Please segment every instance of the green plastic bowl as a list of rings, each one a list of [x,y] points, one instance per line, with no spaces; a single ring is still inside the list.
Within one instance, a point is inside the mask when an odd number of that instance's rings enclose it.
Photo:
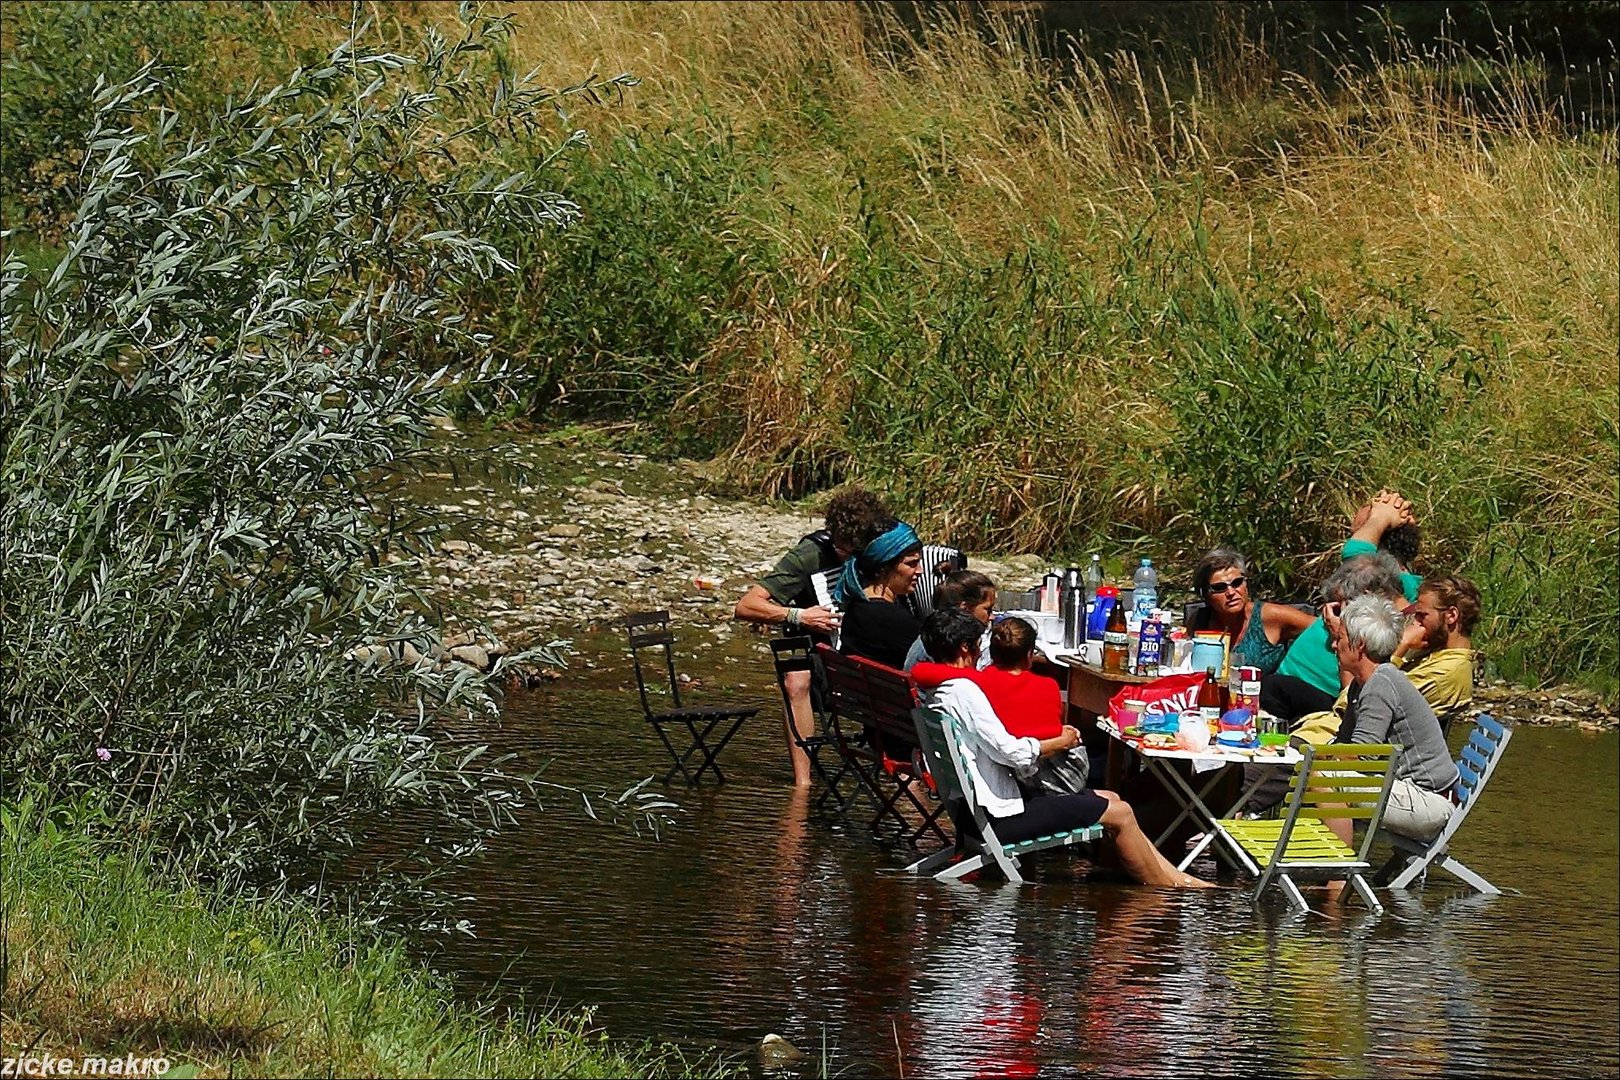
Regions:
[[[1261,746],[1284,746],[1288,744],[1289,736],[1284,733],[1267,732],[1259,734],[1258,738]]]

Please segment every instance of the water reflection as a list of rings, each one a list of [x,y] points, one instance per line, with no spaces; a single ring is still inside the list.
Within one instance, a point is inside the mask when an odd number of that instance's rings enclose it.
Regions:
[[[791,790],[774,719],[766,714],[726,752],[735,781],[719,791],[676,793],[685,811],[660,840],[601,827],[559,801],[502,840],[459,883],[480,936],[444,944],[436,957],[475,993],[499,983],[530,998],[593,1006],[610,1033],[724,1048],[749,1062],[759,1037],[775,1030],[808,1052],[801,1074],[974,1076],[1244,1072],[1305,1076],[1614,1074],[1619,1067],[1620,895],[1616,888],[1616,738],[1525,730],[1466,828],[1458,855],[1499,884],[1522,888],[1529,896],[1469,897],[1441,874],[1422,893],[1392,896],[1382,918],[1354,904],[1298,919],[1276,904],[1254,913],[1242,888],[1190,893],[1141,889],[1062,853],[1039,861],[1030,886],[918,881],[898,872],[906,858],[810,812],[805,794]],[[494,741],[531,762],[550,761],[550,779],[611,792],[662,765],[632,697],[615,688],[565,689],[514,698]],[[1542,801],[1552,789],[1566,793],[1556,814]]]

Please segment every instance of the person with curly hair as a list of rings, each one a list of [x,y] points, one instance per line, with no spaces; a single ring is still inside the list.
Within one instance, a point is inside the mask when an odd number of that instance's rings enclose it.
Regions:
[[[739,599],[734,610],[735,618],[762,626],[782,628],[786,633],[806,633],[817,641],[830,641],[832,632],[841,624],[837,610],[819,603],[812,579],[819,572],[834,578],[841,565],[870,542],[877,524],[889,516],[881,497],[859,488],[849,488],[831,497],[825,509],[825,528],[806,535],[778,561],[775,567]],[[783,718],[795,786],[808,787],[812,781],[809,760],[797,742],[814,734],[815,726],[811,700],[812,672],[792,672],[784,677],[784,686],[792,708]]]

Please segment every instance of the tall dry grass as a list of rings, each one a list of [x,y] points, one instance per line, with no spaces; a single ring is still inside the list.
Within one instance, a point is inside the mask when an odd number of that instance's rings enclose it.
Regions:
[[[664,2],[525,4],[506,62],[557,84],[630,70],[642,83],[620,100],[573,111],[561,126],[588,128],[595,146],[563,164],[558,181],[585,206],[585,221],[561,238],[507,237],[524,272],[466,300],[515,363],[520,407],[540,417],[639,417],[648,446],[724,456],[740,483],[772,495],[801,495],[852,478],[884,488],[931,528],[968,544],[1073,553],[1095,545],[1143,548],[1178,566],[1216,540],[1245,545],[1275,589],[1302,593],[1331,563],[1352,504],[1385,483],[1402,486],[1425,510],[1427,566],[1479,576],[1494,614],[1486,635],[1505,670],[1532,679],[1583,673],[1612,688],[1620,651],[1617,375],[1616,132],[1580,114],[1614,115],[1613,63],[1593,81],[1599,101],[1559,99],[1566,87],[1539,57],[1404,44],[1394,32],[1377,61],[1323,51],[1296,74],[1281,58],[1303,54],[1220,9],[1197,46],[1169,41],[1153,52],[1048,51],[1022,6],[911,32],[873,5]],[[389,7],[385,35],[454,15],[453,4]]]
[[[841,479],[861,478],[894,492],[931,526],[967,542],[1048,550],[1137,541],[1177,560],[1220,538],[1248,543],[1275,580],[1299,589],[1325,567],[1352,503],[1384,482],[1402,485],[1426,508],[1431,565],[1480,575],[1495,601],[1491,631],[1507,666],[1526,677],[1614,666],[1616,516],[1616,141],[1613,129],[1577,131],[1582,110],[1613,108],[1611,80],[1596,103],[1554,99],[1538,60],[1409,47],[1381,64],[1323,57],[1330,79],[1292,76],[1236,25],[1216,49],[1169,73],[1131,54],[1042,56],[1032,24],[1007,17],[986,28],[946,22],[915,36],[854,5],[552,5],[525,12],[518,58],[559,71],[633,71],[644,80],[629,102],[588,117],[599,148],[576,174],[618,169],[626,142],[726,140],[732,188],[690,227],[743,263],[713,293],[684,299],[715,306],[713,333],[679,363],[683,388],[664,397],[682,436],[727,453],[740,478],[770,493],[795,494]],[[1223,433],[1222,380],[1244,383],[1234,414],[1260,431]],[[1336,368],[1302,385],[1292,348],[1331,356]],[[1231,525],[1259,502],[1277,506],[1275,517],[1249,530]],[[1257,457],[1243,466],[1205,470],[1191,442],[1229,460]],[[1274,435],[1301,403],[1310,429]],[[607,406],[635,411],[636,392],[624,388]],[[603,244],[636,225],[607,222]],[[1298,324],[1272,334],[1263,319]]]

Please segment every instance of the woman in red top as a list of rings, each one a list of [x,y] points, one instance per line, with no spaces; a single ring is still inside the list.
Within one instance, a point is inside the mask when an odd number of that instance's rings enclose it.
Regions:
[[[1009,732],[1015,736],[1043,739],[1056,736],[1063,727],[1063,705],[1058,685],[1054,680],[1031,672],[1037,631],[1025,619],[1010,616],[995,624],[990,633],[991,665],[979,672],[976,681]]]
[[[966,677],[981,689],[1003,726],[1014,736],[1043,740],[1057,737],[1062,733],[1064,709],[1058,685],[1054,680],[1031,671],[1037,636],[1034,627],[1022,618],[1008,617],[993,625],[990,635],[991,665],[983,669],[953,673],[958,677]],[[1041,758],[1032,781],[1019,780],[1027,795],[1075,793],[1086,789],[1089,759],[1082,744],[1057,755]],[[920,676],[914,668],[913,675],[921,680],[935,677],[925,668]]]

